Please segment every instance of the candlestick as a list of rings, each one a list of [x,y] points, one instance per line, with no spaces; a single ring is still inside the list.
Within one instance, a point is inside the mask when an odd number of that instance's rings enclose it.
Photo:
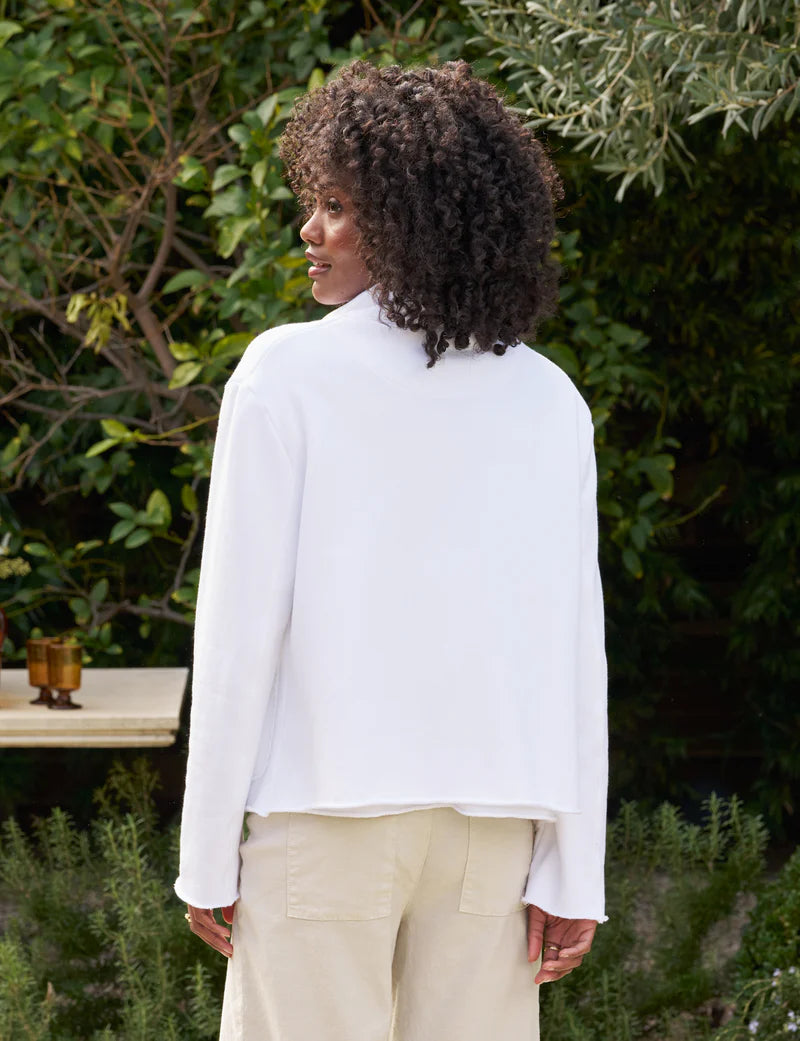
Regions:
[[[80,685],[82,654],[82,647],[75,644],[52,642],[46,648],[50,686],[57,691],[57,696],[48,707],[52,709],[78,709],[82,706],[72,701],[70,695],[71,691],[79,689]]]
[[[52,693],[49,686],[49,677],[47,653],[47,646],[53,642],[53,638],[48,637],[39,639],[30,639],[26,641],[28,675],[30,686],[39,687],[39,696],[29,703],[49,706],[53,702]]]

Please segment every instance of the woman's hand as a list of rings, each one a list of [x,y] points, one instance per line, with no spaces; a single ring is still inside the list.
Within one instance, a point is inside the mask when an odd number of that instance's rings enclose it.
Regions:
[[[199,908],[187,904],[187,918],[191,931],[201,938],[204,942],[227,957],[232,957],[233,947],[229,941],[230,929],[216,921],[213,909]],[[229,926],[233,924],[234,904],[220,909],[224,921]]]
[[[534,905],[528,905],[528,960],[533,963],[543,953],[543,962],[534,980],[538,984],[554,981],[563,977],[580,965],[584,957],[591,948],[597,925],[596,920],[563,918],[548,914]]]

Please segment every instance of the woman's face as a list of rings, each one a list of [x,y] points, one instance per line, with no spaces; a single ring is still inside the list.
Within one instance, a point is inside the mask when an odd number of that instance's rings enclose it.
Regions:
[[[317,196],[313,213],[301,228],[300,237],[308,246],[306,255],[312,265],[307,273],[313,282],[312,293],[317,302],[328,305],[338,305],[348,301],[367,288],[372,282],[357,252],[357,234],[351,197],[341,189],[333,189]]]

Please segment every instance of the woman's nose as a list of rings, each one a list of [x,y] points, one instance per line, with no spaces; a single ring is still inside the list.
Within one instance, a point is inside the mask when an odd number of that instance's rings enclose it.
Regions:
[[[299,233],[302,240],[310,244],[319,244],[321,240],[322,229],[321,224],[317,219],[317,214],[313,214],[302,226]]]

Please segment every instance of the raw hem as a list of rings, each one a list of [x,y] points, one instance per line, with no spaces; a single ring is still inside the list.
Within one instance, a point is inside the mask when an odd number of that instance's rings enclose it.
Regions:
[[[524,819],[533,819],[554,822],[559,814],[577,814],[578,810],[565,807],[546,807],[524,804],[486,804],[467,802],[423,802],[383,803],[352,805],[295,805],[289,804],[265,806],[259,799],[247,801],[246,810],[263,816],[280,812],[310,813],[337,816],[369,817],[390,815],[426,809],[451,808],[468,816],[499,817],[510,817]]]

